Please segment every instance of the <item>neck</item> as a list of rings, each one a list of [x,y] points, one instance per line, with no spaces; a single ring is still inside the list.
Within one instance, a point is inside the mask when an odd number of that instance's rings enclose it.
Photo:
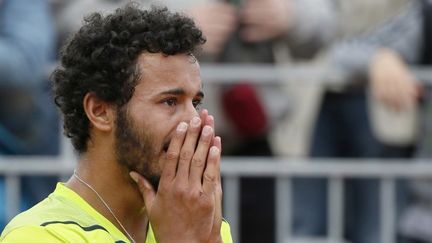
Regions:
[[[83,199],[118,228],[127,238],[129,233],[135,242],[144,242],[146,236],[148,221],[147,215],[143,209],[143,202],[142,197],[136,185],[129,176],[127,170],[123,168],[114,160],[106,160],[102,157],[98,160],[93,160],[90,155],[85,155],[79,162],[75,173],[86,183],[81,182],[78,178],[73,176],[66,184],[66,185],[80,195]],[[106,201],[106,207],[102,201]],[[112,192],[121,192],[121,194],[117,193]],[[113,213],[110,212],[109,207]],[[97,193],[92,190],[93,188]]]

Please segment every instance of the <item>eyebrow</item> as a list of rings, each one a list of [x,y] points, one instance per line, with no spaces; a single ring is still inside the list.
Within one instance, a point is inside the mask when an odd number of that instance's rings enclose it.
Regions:
[[[176,89],[172,89],[164,91],[158,94],[163,95],[185,95],[186,93],[184,89],[180,88],[174,88]],[[204,98],[204,94],[202,90],[201,90],[197,92],[195,96],[197,96],[201,98]]]

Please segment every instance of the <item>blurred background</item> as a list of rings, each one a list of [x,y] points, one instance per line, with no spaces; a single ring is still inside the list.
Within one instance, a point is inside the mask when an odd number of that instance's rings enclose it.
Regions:
[[[235,242],[343,243],[432,243],[432,65],[432,0],[183,0],[147,1],[138,1],[145,9],[153,4],[162,5],[191,16],[208,39],[199,54],[206,97],[204,105],[215,116],[217,133],[222,137],[224,149],[223,164],[224,215],[230,223]],[[76,159],[68,140],[62,137],[60,119],[53,103],[49,75],[58,61],[59,48],[81,26],[83,17],[94,11],[108,12],[128,2],[123,0],[0,0],[0,230],[17,213],[30,207],[48,195],[58,180],[64,180],[71,175]]]

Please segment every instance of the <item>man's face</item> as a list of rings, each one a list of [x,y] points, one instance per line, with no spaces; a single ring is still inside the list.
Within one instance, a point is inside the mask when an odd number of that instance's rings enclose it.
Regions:
[[[171,139],[178,124],[182,121],[189,123],[193,116],[197,116],[197,107],[201,102],[203,95],[201,88],[199,65],[192,56],[181,54],[173,56],[164,56],[158,53],[154,54],[145,53],[140,56],[137,62],[141,75],[131,100],[117,111],[115,138],[115,153],[118,162],[131,170],[137,171],[149,180],[156,190],[163,166],[162,162]]]

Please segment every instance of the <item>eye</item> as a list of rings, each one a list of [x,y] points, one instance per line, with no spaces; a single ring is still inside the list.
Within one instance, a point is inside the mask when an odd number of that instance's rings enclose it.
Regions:
[[[168,98],[164,100],[163,103],[169,106],[173,106],[177,105],[177,99],[175,98]]]
[[[202,100],[200,98],[199,100],[195,100],[192,102],[194,107],[195,107],[196,110],[199,110],[202,104]]]

